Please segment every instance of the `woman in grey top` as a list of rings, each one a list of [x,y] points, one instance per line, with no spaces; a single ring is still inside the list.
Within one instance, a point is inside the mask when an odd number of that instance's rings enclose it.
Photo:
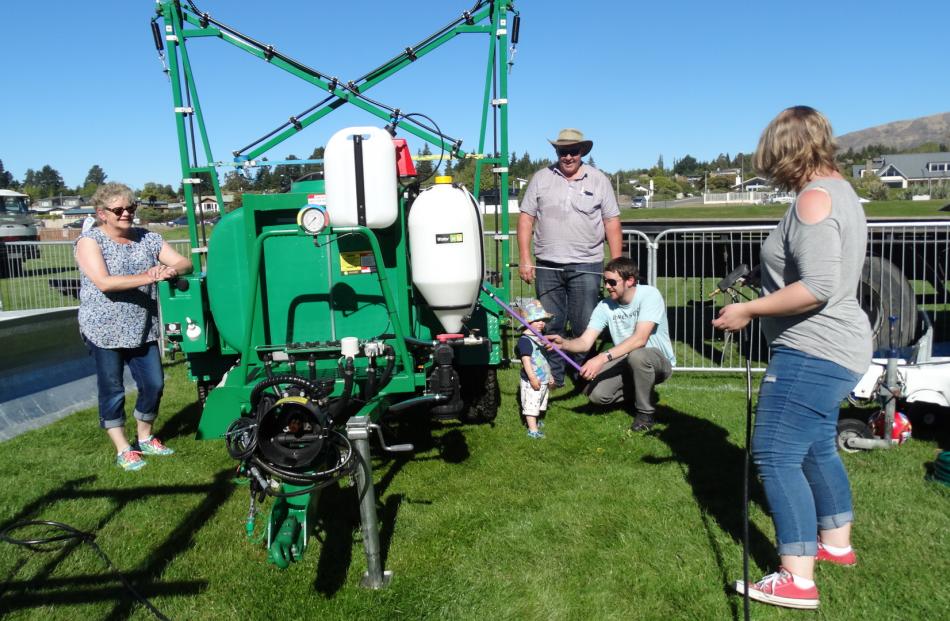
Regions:
[[[763,298],[724,307],[712,325],[723,330],[740,330],[754,318],[761,318],[762,327],[771,348],[771,360],[760,387],[752,450],[774,520],[781,568],[748,588],[750,599],[793,608],[817,608],[820,599],[813,579],[815,560],[853,566],[857,560],[850,544],[852,505],[848,476],[837,454],[835,436],[840,404],[867,369],[871,358],[871,334],[869,321],[857,302],[856,293],[866,252],[867,228],[863,210],[849,183],[837,172],[831,126],[822,114],[810,107],[798,106],[782,111],[763,132],[755,156],[755,166],[778,186],[797,192],[797,199],[765,242],[761,253]],[[735,589],[745,593],[746,585],[740,580]]]
[[[157,234],[133,226],[133,217],[136,207],[132,191],[124,184],[110,183],[99,187],[93,197],[98,225],[84,232],[76,244],[75,253],[81,276],[79,322],[81,334],[96,362],[100,426],[105,429],[117,451],[117,464],[125,470],[137,470],[146,465],[140,455],[168,455],[174,452],[152,435],[152,426],[157,415],[164,383],[158,345],[159,332],[155,283],[190,272],[192,268],[191,261],[177,252]],[[137,442],[133,449],[125,435],[125,394],[123,378],[125,364],[129,367],[138,389],[134,415],[137,420]]]

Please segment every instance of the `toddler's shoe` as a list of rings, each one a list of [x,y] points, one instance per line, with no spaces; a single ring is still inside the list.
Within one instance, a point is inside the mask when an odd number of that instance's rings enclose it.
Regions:
[[[530,429],[527,433],[528,437],[532,439],[540,439],[545,437],[545,434],[541,431],[540,430],[534,431],[530,431]]]

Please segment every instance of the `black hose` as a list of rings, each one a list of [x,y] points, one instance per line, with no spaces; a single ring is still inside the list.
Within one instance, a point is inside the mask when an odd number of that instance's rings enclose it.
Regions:
[[[409,399],[395,404],[389,407],[387,411],[389,413],[397,413],[415,406],[446,401],[451,398],[442,394],[431,394]]]
[[[384,389],[392,377],[395,366],[395,350],[390,345],[386,344],[385,349],[386,365],[379,380],[379,390]]]
[[[223,31],[262,51],[266,51],[270,55],[279,58],[298,69],[315,77],[322,79],[329,77],[310,67],[275,50],[270,46],[264,44],[242,33],[227,25],[212,18],[208,14],[201,11],[192,0],[187,0],[194,14],[199,17],[202,21],[213,24],[218,28]]]
[[[265,494],[277,498],[289,498],[309,494],[324,488],[338,481],[339,477],[333,477],[321,482],[311,485],[310,487],[292,492],[287,492],[265,491]]]
[[[414,46],[411,46],[405,51],[355,80],[356,83],[364,82],[381,74],[392,69],[397,64],[410,57],[408,50],[416,50],[443,35],[461,23],[468,21],[464,12],[463,15],[448,24]],[[488,0],[479,0],[467,13],[469,14],[477,12],[480,8],[486,4]]]
[[[336,424],[338,418],[346,411],[353,393],[354,379],[355,372],[354,363],[352,358],[348,358],[345,367],[343,369],[344,385],[343,392],[337,400],[330,404],[328,411],[328,416],[330,425]]]
[[[252,391],[250,397],[251,407],[256,408],[261,396],[262,392],[268,388],[281,384],[292,384],[304,389],[311,398],[319,398],[325,390],[316,383],[298,375],[286,374],[279,374],[268,378],[257,384]]]
[[[375,397],[378,391],[377,384],[377,370],[375,366],[375,359],[371,359],[370,363],[366,369],[366,380],[364,385],[363,396],[364,401],[368,401],[374,397]]]
[[[95,541],[96,534],[79,530],[74,527],[60,522],[43,520],[32,520],[16,523],[0,531],[0,540],[15,545],[26,547],[34,551],[52,551],[53,549],[40,547],[49,544],[74,540],[88,544],[99,557],[103,560],[110,571],[134,597],[138,601],[143,605],[157,618],[163,621],[170,621],[167,617],[138,592],[118,570],[112,562]],[[48,526],[62,530],[65,534],[29,539],[16,539],[9,534],[13,531],[31,526]]]
[[[404,340],[407,344],[422,347],[427,347],[432,348],[438,343],[434,340],[426,340],[420,339],[410,336],[404,336]]]
[[[319,480],[335,475],[343,469],[352,458],[354,451],[352,445],[346,437],[338,432],[331,430],[329,431],[342,446],[344,457],[338,464],[325,470],[313,472],[299,472],[278,467],[261,459],[256,455],[251,457],[250,461],[272,475],[286,482],[294,484],[307,485]]]
[[[431,172],[425,179],[417,180],[420,185],[437,174],[438,170],[444,164],[445,146],[445,139],[449,137],[449,142],[453,142],[450,137],[443,134],[434,120],[422,113],[409,113],[402,117],[414,123],[420,127],[438,135],[440,139],[440,150],[439,161],[437,165],[433,167]],[[413,117],[420,117],[429,121],[435,127],[431,128],[426,126],[413,119]]]
[[[256,449],[258,445],[257,430],[257,423],[256,419],[248,416],[242,416],[233,421],[229,426],[225,433],[225,438],[226,448],[230,456],[235,460],[242,461],[250,457]],[[244,434],[248,434],[248,440],[243,448],[238,444],[239,436]]]
[[[283,54],[269,46],[256,40],[213,18],[199,9],[192,0],[187,0],[192,12],[204,22],[212,24],[221,30],[233,36],[248,45],[262,51],[267,59],[276,57],[299,70],[316,78],[334,83],[340,88],[346,89],[355,96],[373,105],[393,113],[398,109],[372,99],[361,93],[358,84],[364,78],[348,83],[341,82],[301,62]],[[405,119],[428,131],[435,131],[442,142],[442,148],[444,153],[444,143],[461,144],[457,140],[443,134],[437,129],[430,128],[406,115]],[[293,123],[286,123],[279,128],[267,135],[271,136]],[[311,111],[329,101],[330,97],[310,108]],[[257,145],[267,137],[262,137],[248,146]],[[435,125],[432,120],[419,113],[414,116],[422,116]],[[405,52],[394,60],[400,60],[405,56]],[[479,2],[475,8],[481,7],[486,2]],[[234,153],[240,154],[249,147],[245,148]],[[434,167],[433,172],[438,169]]]

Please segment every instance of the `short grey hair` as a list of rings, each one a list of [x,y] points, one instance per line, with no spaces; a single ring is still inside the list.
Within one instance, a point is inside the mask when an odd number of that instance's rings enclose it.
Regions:
[[[127,199],[130,205],[135,204],[136,200],[133,192],[127,185],[116,182],[110,182],[99,186],[91,198],[93,205],[96,209],[103,209],[109,206],[108,204],[119,198],[123,198]]]

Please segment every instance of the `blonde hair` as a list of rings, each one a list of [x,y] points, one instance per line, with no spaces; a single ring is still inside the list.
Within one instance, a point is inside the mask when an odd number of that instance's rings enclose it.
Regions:
[[[837,171],[835,160],[836,147],[830,123],[819,111],[807,106],[794,106],[784,110],[770,122],[761,135],[752,163],[760,173],[770,178],[777,187],[789,190],[799,191],[815,173]]]
[[[99,186],[91,198],[93,205],[96,209],[104,209],[113,201],[118,198],[126,198],[130,204],[135,204],[135,197],[133,191],[125,184],[114,182],[110,182]]]

